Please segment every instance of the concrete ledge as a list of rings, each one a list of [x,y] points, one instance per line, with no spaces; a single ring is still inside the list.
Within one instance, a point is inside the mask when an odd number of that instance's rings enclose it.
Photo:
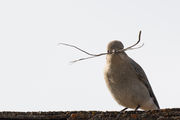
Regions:
[[[148,111],[126,111],[122,113],[115,111],[109,111],[105,112],[97,111],[79,111],[55,112],[0,112],[0,120],[180,120],[180,108],[174,108],[172,109],[167,109]]]

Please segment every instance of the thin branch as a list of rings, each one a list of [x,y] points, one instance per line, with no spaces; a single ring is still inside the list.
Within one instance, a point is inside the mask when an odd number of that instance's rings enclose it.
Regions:
[[[92,58],[104,55],[105,55],[110,53],[101,53],[93,56],[82,58],[72,61],[69,63],[74,63],[80,61]]]
[[[91,56],[89,57],[82,58],[72,61],[70,62],[73,63],[84,60],[96,57],[108,54],[112,54],[114,52],[110,53],[107,53],[93,54],[90,53],[85,51],[86,50],[83,50],[76,46],[64,43],[60,43],[57,45],[61,45],[59,44],[67,46],[72,47],[81,51],[82,52],[86,53],[86,54]],[[140,42],[141,38],[141,33],[143,32],[139,31],[138,40],[136,43],[124,49],[117,51],[117,53],[120,53],[125,51],[130,50],[141,48],[144,44],[141,45],[141,46],[133,48],[135,46]]]
[[[74,63],[80,61],[92,58],[96,57],[98,56],[91,56],[89,57],[81,58],[70,62],[70,63]]]
[[[60,43],[57,45],[61,45],[59,44],[67,46],[72,47],[81,51],[82,52],[86,53],[87,55],[94,56],[98,56],[96,54],[92,54],[83,50],[76,46],[64,43]]]
[[[143,44],[137,47],[128,49],[129,50],[139,49],[140,48],[144,46],[144,42]]]
[[[133,47],[137,45],[140,41],[141,39],[141,31],[139,31],[138,41],[134,44],[124,49],[118,51],[119,53],[125,51],[129,49],[133,49]]]

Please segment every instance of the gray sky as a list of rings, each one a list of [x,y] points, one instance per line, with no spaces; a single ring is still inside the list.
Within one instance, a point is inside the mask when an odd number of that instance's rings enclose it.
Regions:
[[[149,1],[141,0],[63,0],[59,1],[35,0],[26,1],[22,0],[11,1],[1,0],[0,5],[0,93],[1,97],[0,102],[0,111],[8,110],[27,111],[43,111],[54,110],[52,111],[67,110],[121,110],[123,107],[117,104],[111,96],[105,84],[103,73],[105,62],[105,56],[103,56],[88,60],[79,62],[72,65],[68,62],[82,57],[86,57],[87,55],[76,50],[65,46],[57,46],[58,42],[63,42],[75,45],[91,53],[100,53],[106,51],[106,45],[112,40],[121,40],[126,47],[135,43],[137,40],[139,30],[142,30],[142,38],[141,43],[146,44],[140,49],[126,52],[127,54],[142,66],[145,71],[160,105],[163,108],[167,108],[180,107],[180,90],[179,86],[180,82],[179,72],[180,64],[179,65],[180,57],[180,29],[180,2],[177,0],[153,0]]]

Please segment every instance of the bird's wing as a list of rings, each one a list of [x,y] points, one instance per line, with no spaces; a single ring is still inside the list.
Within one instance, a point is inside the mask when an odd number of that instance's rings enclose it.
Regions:
[[[132,65],[133,68],[136,72],[136,74],[141,82],[143,82],[143,83],[147,88],[149,92],[149,93],[157,107],[160,109],[158,102],[154,94],[150,84],[144,71],[139,64],[137,64],[134,60],[129,57],[130,61],[129,59],[131,65]]]

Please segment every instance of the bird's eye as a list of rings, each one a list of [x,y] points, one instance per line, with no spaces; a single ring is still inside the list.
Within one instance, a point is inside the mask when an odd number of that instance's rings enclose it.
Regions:
[[[110,53],[110,50],[107,50],[107,53]]]

